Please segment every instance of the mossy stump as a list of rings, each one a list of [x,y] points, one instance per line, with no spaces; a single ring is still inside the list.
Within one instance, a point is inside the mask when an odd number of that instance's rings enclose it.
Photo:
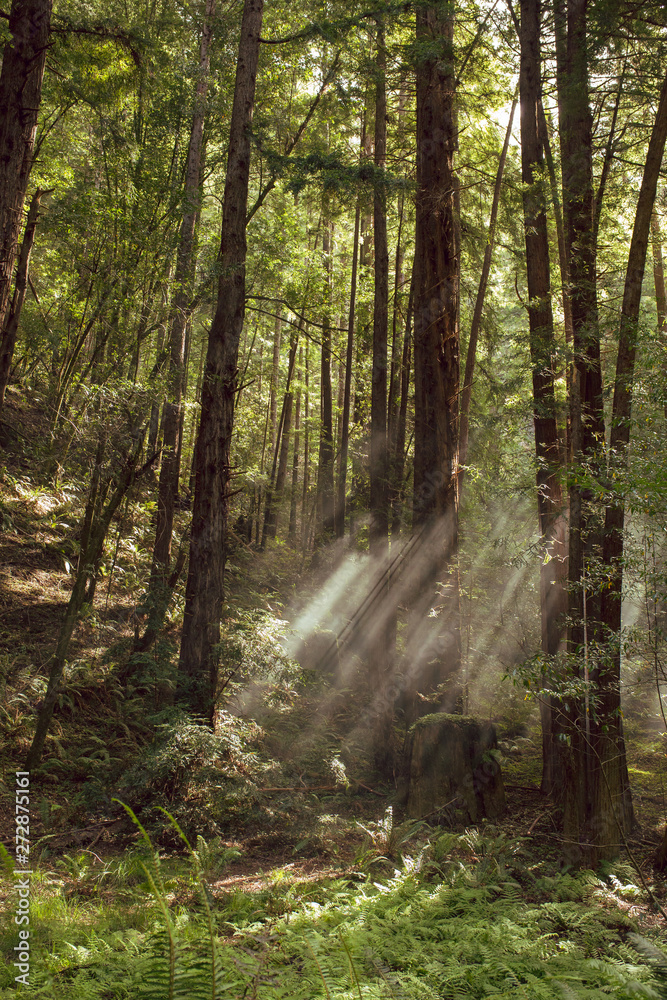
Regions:
[[[502,774],[496,754],[497,738],[494,725],[470,717],[437,713],[419,719],[410,731],[408,747],[409,773],[406,813],[411,818],[423,818],[446,806],[466,822],[477,823],[484,818],[495,819],[505,812],[505,795]]]

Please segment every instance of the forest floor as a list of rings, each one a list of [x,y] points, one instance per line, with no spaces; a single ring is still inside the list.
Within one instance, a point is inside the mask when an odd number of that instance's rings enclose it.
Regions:
[[[558,951],[530,955],[527,940],[569,941],[566,953],[578,956],[571,970],[548,972],[556,986],[563,981],[605,983],[604,995],[630,996],[641,979],[635,952],[623,951],[623,973],[576,966],[627,947],[628,935],[637,930],[665,948],[667,928],[658,907],[667,908],[667,881],[652,868],[666,816],[667,736],[647,727],[646,719],[627,719],[629,762],[637,825],[619,864],[596,874],[564,870],[556,808],[540,794],[540,741],[534,717],[527,716],[524,736],[501,730],[507,809],[506,817],[475,829],[456,822],[429,825],[402,820],[394,785],[383,785],[373,774],[361,740],[344,725],[347,692],[329,693],[325,712],[321,679],[311,678],[304,689],[286,667],[255,693],[263,711],[238,718],[223,712],[215,738],[163,707],[170,681],[181,595],[177,593],[172,623],[137,676],[123,683],[118,675],[142,619],[140,593],[151,545],[151,502],[147,495],[119,514],[110,538],[95,601],[76,629],[66,679],[41,768],[31,776],[31,845],[35,947],[40,969],[34,996],[110,997],[139,996],[140,954],[164,954],[165,941],[154,936],[160,920],[166,921],[168,939],[181,933],[185,956],[202,936],[202,898],[212,910],[218,940],[233,942],[226,966],[232,996],[348,996],[332,990],[329,978],[340,974],[338,949],[344,947],[358,990],[349,996],[431,996],[420,989],[432,973],[412,967],[413,942],[383,953],[381,898],[402,900],[428,927],[442,918],[430,910],[434,884],[457,888],[450,916],[470,990],[432,996],[486,996],[498,975],[512,996],[512,976],[526,983],[560,960]],[[9,398],[8,411],[19,436],[0,464],[0,836],[4,849],[0,900],[11,914],[14,829],[14,772],[22,767],[72,579],[84,493],[77,483],[53,482],[47,426],[36,405]],[[238,654],[260,664],[272,657],[273,627],[296,591],[302,559],[282,547],[262,561],[242,547],[231,558],[230,642]],[[509,942],[487,942],[491,979],[475,981],[480,960],[466,951],[498,913],[504,913],[515,937]],[[311,967],[310,993],[277,991],[275,961]],[[322,946],[324,956],[311,961],[328,924],[338,926],[343,914],[357,914],[365,928]],[[9,919],[0,930],[0,948],[9,962],[0,995],[9,997],[14,929]],[[289,920],[302,930],[276,958],[271,936]],[[90,972],[102,953],[113,952],[113,983]],[[361,941],[381,957],[362,972]],[[188,851],[172,821],[154,807],[165,807],[189,837]],[[515,955],[504,972],[494,965],[504,955]],[[134,820],[122,810],[118,799],[133,807]],[[171,995],[162,985],[146,998]],[[587,925],[593,898],[596,924]],[[252,962],[243,964],[252,937]],[[401,974],[404,993],[390,977]],[[459,976],[448,967],[436,976]]]

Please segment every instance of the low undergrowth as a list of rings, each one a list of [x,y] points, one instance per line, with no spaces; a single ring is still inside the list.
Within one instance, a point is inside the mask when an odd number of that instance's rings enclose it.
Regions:
[[[262,888],[251,892],[221,891],[219,879],[230,856],[201,837],[188,849],[188,860],[161,859],[144,832],[139,849],[108,862],[87,851],[41,866],[32,881],[30,986],[21,988],[21,995],[62,1000],[185,1000],[234,998],[326,1000],[495,998],[657,998],[667,996],[661,945],[637,936],[631,907],[642,898],[628,868],[609,869],[606,876],[549,872],[525,852],[523,843],[490,828],[458,834],[419,830],[395,869],[385,861],[385,875],[378,876],[377,864],[359,865],[338,878],[307,883],[278,868]],[[8,965],[2,973],[0,997],[14,996],[12,954],[16,934],[8,919],[0,943]]]

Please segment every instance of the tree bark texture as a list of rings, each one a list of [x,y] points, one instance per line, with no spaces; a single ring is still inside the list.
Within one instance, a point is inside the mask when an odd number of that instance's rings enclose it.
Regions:
[[[394,492],[392,500],[393,513],[392,518],[392,534],[398,534],[405,519],[404,498],[405,490],[404,473],[406,445],[408,398],[409,400],[413,333],[414,291],[414,277],[415,271],[413,262],[403,345],[400,374],[400,399],[392,457]]]
[[[41,98],[42,84],[49,40],[52,0],[13,0],[9,16],[8,26],[12,39],[4,47],[0,80],[0,328],[4,328],[9,302],[19,236],[23,221],[22,214],[33,157],[33,147]]]
[[[386,551],[388,538],[388,470],[387,436],[388,305],[388,289],[389,267],[387,232],[387,202],[384,174],[386,162],[386,58],[384,30],[379,22],[377,36],[375,130],[374,159],[376,174],[373,207],[374,231],[374,284],[370,462],[370,508],[371,520],[370,537],[371,551],[382,559]]]
[[[573,342],[573,327],[569,280],[569,269],[564,230],[563,213],[554,160],[552,152],[547,121],[542,102],[540,100],[540,134],[547,167],[558,246],[561,281],[561,296],[564,320],[565,348],[571,350]],[[562,438],[561,450],[563,463],[571,461],[571,439],[568,414],[565,419],[566,426]],[[570,357],[566,357],[565,366],[567,399],[571,398],[572,388],[572,366]]]
[[[521,0],[521,52],[520,75],[522,183],[528,293],[528,304],[532,376],[538,512],[540,535],[545,552],[540,569],[540,595],[543,653],[552,657],[559,651],[563,634],[563,620],[567,605],[566,559],[560,475],[560,462],[554,381],[555,344],[551,297],[551,283],[546,209],[547,197],[542,185],[543,149],[540,134],[541,79],[540,22],[540,0]],[[557,707],[551,699],[540,701],[543,742],[543,791],[550,795],[559,785],[560,742],[555,731]]]
[[[589,468],[594,474],[600,470],[604,446],[604,429],[597,294],[594,213],[592,116],[589,103],[587,0],[554,0],[556,36],[557,74],[565,242],[572,314],[573,360],[569,413],[570,419],[570,448],[573,464]],[[588,648],[599,639],[599,595],[587,586],[591,557],[599,555],[602,524],[599,513],[593,506],[590,491],[581,486],[581,476],[571,474],[569,494],[568,577],[570,622],[568,640],[574,669],[586,662]],[[568,732],[571,759],[566,770],[569,777],[564,786],[566,842],[577,845],[589,817],[592,792],[592,757],[587,731],[589,717],[583,702],[571,699],[570,711],[563,720]]]
[[[290,501],[290,509],[288,533],[288,541],[296,547],[297,535],[297,517],[298,495],[300,438],[301,424],[301,390],[297,387],[296,394],[294,425],[294,433],[291,488]],[[299,347],[299,370],[302,370],[302,348]]]
[[[325,300],[323,318],[320,374],[321,384],[321,420],[317,488],[318,523],[317,534],[318,541],[322,543],[331,538],[334,528],[334,453],[331,363],[332,346],[330,309],[331,305],[333,264],[332,255],[332,226],[330,220],[325,220],[323,227],[323,250],[325,273]]]
[[[558,73],[559,126],[561,150],[565,242],[567,257],[573,332],[573,375],[570,410],[572,452],[575,462],[592,462],[594,468],[598,467],[604,445],[604,429],[596,275],[596,249],[594,229],[593,151],[592,116],[589,105],[587,17],[587,0],[555,0]],[[586,513],[585,507],[588,497],[575,480],[570,491],[570,526],[569,549],[570,611],[574,623],[571,630],[572,648],[582,647],[584,641],[583,626],[584,617],[582,581],[584,574],[586,553],[594,550],[599,541],[599,526]],[[597,602],[589,594],[588,615],[596,619],[600,616]]]
[[[353,371],[356,303],[361,209],[358,199],[355,216],[348,324],[345,363],[345,378],[341,424],[341,446],[338,482],[338,493],[335,516],[336,522],[336,537],[341,538],[345,535],[347,469],[349,450],[351,391]]]
[[[411,729],[408,739],[408,757],[410,764],[406,812],[409,817],[419,819],[430,816],[442,809],[447,819],[468,823],[478,823],[487,818],[492,820],[501,817],[506,809],[504,784],[500,767],[492,752],[498,749],[494,725],[471,717],[435,713],[419,720]]]
[[[29,265],[37,227],[41,198],[44,192],[38,188],[32,197],[17,266],[15,289],[2,333],[0,344],[0,412],[4,404],[5,395],[10,376],[20,318],[28,287]]]
[[[667,331],[667,297],[665,289],[665,278],[661,231],[657,212],[654,211],[652,215],[651,229],[652,235],[653,263],[654,286],[655,290],[658,329],[660,334],[664,336]],[[664,406],[664,413],[667,420],[667,401]],[[663,373],[666,367],[663,363]]]
[[[184,620],[180,653],[178,693],[193,712],[210,720],[214,717],[218,669],[217,645],[220,637],[220,619],[223,591],[231,443],[237,382],[238,353],[245,311],[246,220],[251,148],[249,131],[253,112],[264,0],[245,0],[243,11],[231,122],[223,211],[217,308],[210,332],[202,386],[201,417],[195,452],[195,485]]]
[[[607,654],[597,665],[593,678],[597,700],[593,737],[596,768],[602,772],[595,784],[596,794],[595,815],[598,820],[594,834],[599,857],[613,857],[619,850],[618,822],[627,833],[632,827],[632,812],[623,735],[620,694],[621,627],[625,507],[621,499],[606,508],[603,550],[603,560],[609,583],[602,591],[602,618],[609,647]],[[639,195],[629,253],[622,306],[611,425],[609,468],[615,478],[627,470],[632,410],[632,400],[641,295],[657,185],[667,139],[667,75],[661,90],[658,108],[649,143]]]
[[[370,527],[369,540],[370,554],[376,570],[379,608],[384,607],[383,622],[368,650],[368,662],[373,702],[373,746],[375,767],[388,778],[393,770],[392,739],[393,706],[386,701],[385,690],[390,670],[395,636],[395,617],[391,611],[386,568],[389,536],[389,463],[387,429],[388,311],[389,262],[387,232],[387,198],[384,174],[386,163],[386,119],[387,115],[385,30],[382,19],[378,17],[376,66],[374,160],[376,175],[373,206],[374,228],[374,294],[371,405],[370,478]]]
[[[453,40],[455,18],[449,5],[436,5],[417,8],[418,61],[416,79],[417,144],[414,323],[415,407],[415,440],[413,525],[422,535],[425,545],[419,546],[420,578],[415,637],[424,660],[420,691],[432,693],[442,682],[460,676],[461,655],[458,559],[458,505],[459,331],[458,326],[459,260],[457,252],[454,159],[457,142]],[[440,630],[434,643],[423,643],[417,638],[432,607]],[[455,681],[449,696],[443,699],[442,708],[451,708],[458,700]]]

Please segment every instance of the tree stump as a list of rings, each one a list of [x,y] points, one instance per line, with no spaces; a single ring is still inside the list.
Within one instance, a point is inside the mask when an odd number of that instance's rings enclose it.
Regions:
[[[484,818],[495,819],[505,812],[505,792],[500,765],[493,752],[498,748],[495,728],[491,723],[481,722],[474,718],[442,713],[436,713],[422,718],[415,723],[410,732],[408,749],[409,773],[406,814],[410,817],[420,819],[446,806],[466,822],[477,823]]]

